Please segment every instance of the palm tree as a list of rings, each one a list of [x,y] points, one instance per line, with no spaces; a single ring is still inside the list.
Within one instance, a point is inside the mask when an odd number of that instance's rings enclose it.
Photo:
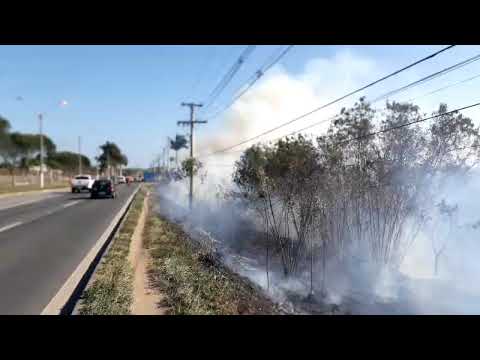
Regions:
[[[178,151],[182,149],[183,148],[188,148],[187,144],[187,140],[185,136],[183,135],[179,135],[177,134],[174,140],[170,139],[170,148],[174,150],[175,152],[175,160],[177,168],[178,166]]]

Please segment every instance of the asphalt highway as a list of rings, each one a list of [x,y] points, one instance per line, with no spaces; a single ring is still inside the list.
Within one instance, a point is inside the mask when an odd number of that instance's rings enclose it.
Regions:
[[[117,185],[117,199],[99,199],[91,200],[89,193],[74,194],[65,192],[0,198],[0,314],[40,314],[103,233],[138,185]]]

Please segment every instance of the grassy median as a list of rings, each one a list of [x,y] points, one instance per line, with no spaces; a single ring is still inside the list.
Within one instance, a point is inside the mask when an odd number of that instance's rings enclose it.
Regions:
[[[209,314],[226,315],[251,314],[274,314],[278,313],[275,305],[247,280],[233,273],[205,253],[193,247],[187,235],[182,231],[180,227],[167,221],[153,211],[149,211],[150,215],[147,220],[144,235],[144,246],[149,250],[152,261],[148,269],[153,285],[159,289],[164,297],[164,305],[169,309],[168,314],[196,314],[205,315]]]
[[[104,257],[95,274],[92,284],[87,288],[82,297],[79,312],[82,315],[126,315],[130,314],[130,310],[133,299],[133,271],[128,259],[130,244],[136,226],[143,207],[143,203],[146,192],[144,188],[141,188],[135,197],[129,211],[110,248],[108,252]]]

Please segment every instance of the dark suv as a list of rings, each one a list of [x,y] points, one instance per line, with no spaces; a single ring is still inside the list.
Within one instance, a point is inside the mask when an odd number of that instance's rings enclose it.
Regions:
[[[91,197],[92,199],[96,198],[105,197],[114,199],[116,196],[116,192],[115,187],[112,181],[107,179],[103,180],[96,180],[92,186],[91,193]]]

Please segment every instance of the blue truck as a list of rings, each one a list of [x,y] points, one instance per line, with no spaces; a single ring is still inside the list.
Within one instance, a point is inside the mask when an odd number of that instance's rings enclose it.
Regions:
[[[152,182],[156,182],[157,178],[157,175],[155,173],[151,172],[145,172],[144,175],[144,181],[152,183]]]

